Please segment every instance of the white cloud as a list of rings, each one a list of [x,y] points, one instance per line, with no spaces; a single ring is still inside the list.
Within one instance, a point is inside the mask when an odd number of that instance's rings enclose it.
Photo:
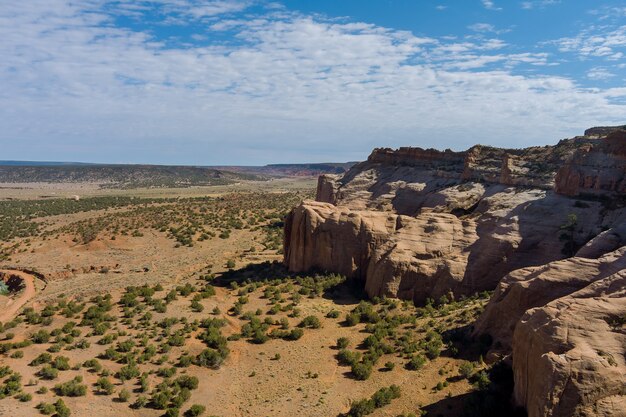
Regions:
[[[502,10],[502,8],[496,6],[494,2],[491,0],[481,0],[482,3],[485,8],[489,10]]]
[[[171,46],[149,34],[113,25],[109,10],[98,1],[31,0],[0,4],[0,113],[0,144],[5,158],[106,160],[114,162],[148,162],[224,164],[363,159],[372,147],[405,145],[465,148],[475,143],[517,147],[541,143],[575,133],[590,125],[622,122],[626,107],[615,103],[626,97],[626,90],[581,89],[572,79],[548,75],[527,76],[512,72],[513,67],[550,65],[547,53],[507,52],[507,44],[498,39],[435,39],[364,23],[333,21],[279,9],[245,20],[226,11],[227,16],[209,17],[201,46]],[[193,19],[190,1],[180,0],[170,3],[183,19]],[[237,34],[235,43],[210,42],[216,31],[227,29]]]
[[[569,37],[558,39],[552,43],[556,44],[561,52],[569,52],[577,54],[583,58],[592,57],[601,57],[610,60],[618,60],[623,59],[625,53],[619,50],[626,50],[626,24],[612,29],[605,26],[599,27],[593,26],[584,30],[575,37]]]
[[[615,74],[602,67],[594,67],[587,72],[587,76],[589,79],[596,80],[607,80],[611,78],[615,77]]]
[[[561,3],[561,0],[534,0],[532,1],[525,1],[521,2],[521,6],[523,10],[524,9],[528,10],[538,8],[543,8],[547,6],[553,5]]]
[[[469,26],[468,25],[468,29],[469,29],[476,32],[495,32],[495,28],[493,25],[486,23],[476,23]]]
[[[476,23],[466,27],[472,31],[479,33],[489,33],[502,34],[507,33],[511,31],[511,29],[497,29],[494,25],[486,23]]]

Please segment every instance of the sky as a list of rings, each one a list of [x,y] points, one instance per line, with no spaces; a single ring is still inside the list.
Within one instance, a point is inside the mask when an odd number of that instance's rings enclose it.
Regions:
[[[274,1],[252,0],[28,0],[0,2],[0,160],[28,160],[205,165],[241,165],[364,160],[373,148],[409,146],[461,150],[478,143],[513,148],[556,143],[560,139],[580,134],[589,126],[626,124],[626,0],[294,0]]]

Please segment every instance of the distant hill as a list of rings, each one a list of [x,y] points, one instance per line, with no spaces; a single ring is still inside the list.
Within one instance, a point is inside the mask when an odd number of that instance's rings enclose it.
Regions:
[[[233,166],[215,167],[219,169],[224,169],[236,172],[242,172],[259,175],[263,175],[279,177],[308,176],[317,176],[323,174],[343,174],[358,162],[346,162],[344,163],[314,163],[292,164],[273,164],[262,166]]]
[[[146,165],[109,165],[58,163],[36,163],[36,165],[14,162],[10,165],[0,161],[0,183],[32,183],[36,182],[53,183],[97,183],[103,188],[134,188],[181,187],[215,185],[225,185],[244,180],[265,180],[255,174],[233,172],[204,167],[176,166]]]
[[[327,173],[344,174],[355,162],[341,163],[281,164],[254,167],[242,166],[213,167],[203,166],[132,165],[116,164],[99,164],[68,162],[40,161],[0,161],[0,183],[97,183],[103,188],[140,188],[179,187],[218,185],[228,185],[242,180],[255,181],[262,181],[272,177],[315,176]]]
[[[4,161],[0,160],[0,166],[74,166],[97,165],[101,164],[84,163],[80,162],[67,162],[45,161],[16,161],[10,160]]]

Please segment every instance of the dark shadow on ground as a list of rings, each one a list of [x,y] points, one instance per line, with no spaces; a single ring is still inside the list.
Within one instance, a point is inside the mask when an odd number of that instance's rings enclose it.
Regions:
[[[245,285],[249,283],[279,281],[298,280],[309,277],[316,281],[324,282],[324,278],[330,274],[323,271],[314,270],[304,273],[295,273],[291,272],[279,261],[268,261],[258,264],[250,264],[242,268],[229,270],[217,276],[212,282],[215,286],[227,287],[232,286],[234,281],[237,285]],[[349,305],[356,304],[360,301],[367,298],[364,289],[363,283],[356,280],[344,279],[340,283],[330,286],[323,287],[322,297],[340,305]]]
[[[511,368],[503,363],[499,363],[492,368],[489,375],[490,383],[488,387],[482,390],[476,390],[462,395],[447,397],[435,403],[423,408],[429,417],[526,417],[527,415],[523,409],[513,406],[512,402],[513,384],[513,374]]]

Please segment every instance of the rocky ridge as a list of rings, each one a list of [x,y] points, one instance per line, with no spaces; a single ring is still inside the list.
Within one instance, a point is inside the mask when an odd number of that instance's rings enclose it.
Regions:
[[[624,415],[626,392],[626,325],[625,284],[626,256],[626,129],[605,127],[586,130],[585,135],[560,141],[557,145],[509,150],[476,145],[464,153],[420,148],[375,149],[366,162],[359,163],[342,176],[322,175],[318,181],[317,201],[305,201],[291,212],[285,225],[285,263],[293,272],[317,268],[341,273],[362,281],[368,295],[397,297],[423,303],[427,298],[458,297],[495,288],[493,297],[475,327],[474,335],[489,334],[494,340],[493,348],[503,355],[511,354],[515,380],[515,402],[528,410],[529,416],[553,416]]]

